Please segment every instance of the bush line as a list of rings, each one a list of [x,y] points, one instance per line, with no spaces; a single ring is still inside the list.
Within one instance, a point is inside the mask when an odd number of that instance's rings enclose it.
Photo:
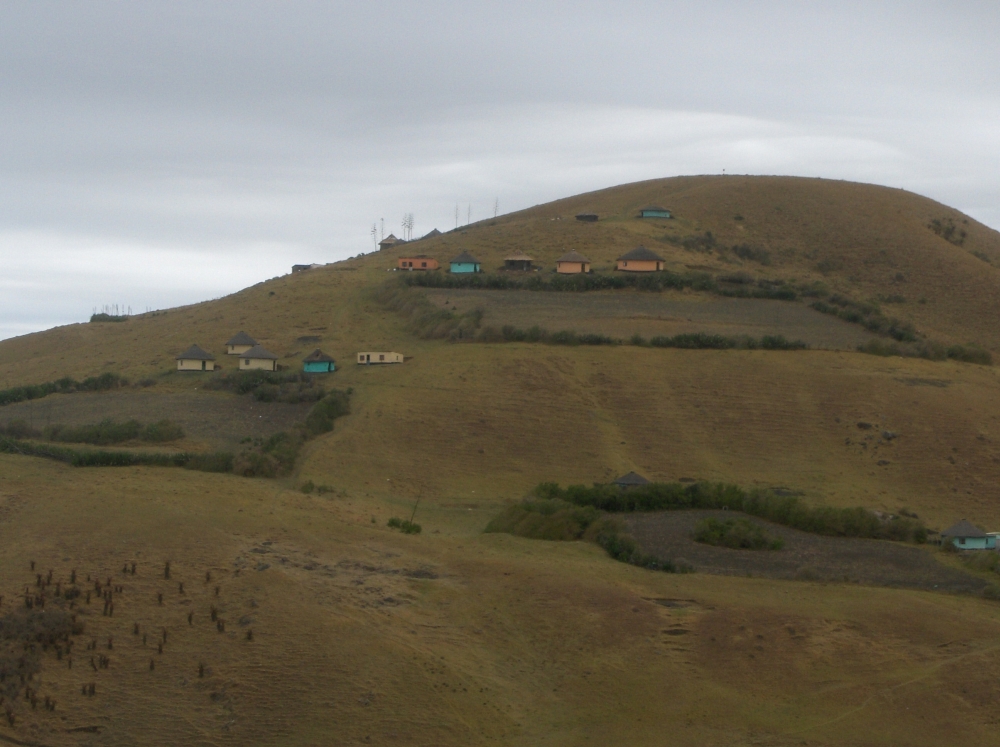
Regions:
[[[128,385],[128,380],[114,373],[105,373],[98,376],[86,378],[82,381],[77,381],[69,377],[65,377],[58,380],[36,385],[28,385],[0,390],[0,406],[42,398],[55,393],[71,393],[79,391],[103,391],[120,388]]]
[[[883,539],[919,543],[927,542],[927,530],[920,521],[897,515],[885,520],[866,508],[809,507],[795,496],[778,496],[768,491],[743,489],[731,484],[702,482],[688,485],[677,483],[654,483],[625,490],[613,485],[596,484],[591,487],[572,485],[562,489],[557,483],[542,483],[534,490],[538,498],[562,500],[580,506],[590,506],[610,513],[688,509],[725,509],[743,512],[779,524],[820,535]]]

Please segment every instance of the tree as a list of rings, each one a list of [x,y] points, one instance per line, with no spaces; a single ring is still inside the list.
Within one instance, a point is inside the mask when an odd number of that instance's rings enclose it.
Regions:
[[[494,207],[494,218],[496,218],[498,214],[499,208],[499,200],[498,196],[495,200]]]

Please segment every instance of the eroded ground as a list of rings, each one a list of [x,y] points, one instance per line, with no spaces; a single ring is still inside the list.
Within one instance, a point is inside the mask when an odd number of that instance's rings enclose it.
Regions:
[[[980,593],[987,584],[984,580],[942,564],[925,548],[878,540],[821,536],[775,524],[737,512],[703,510],[654,512],[630,515],[624,520],[644,551],[661,558],[686,561],[699,572],[729,575],[760,576],[769,578],[843,582],[895,587],[906,587],[960,593]],[[706,517],[721,519],[746,518],[764,528],[768,536],[782,538],[785,544],[781,550],[741,550],[698,543],[691,538],[697,524]]]

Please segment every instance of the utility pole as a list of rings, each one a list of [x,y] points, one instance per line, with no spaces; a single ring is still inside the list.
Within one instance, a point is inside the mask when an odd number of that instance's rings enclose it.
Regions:
[[[468,225],[471,221],[471,203],[470,203],[467,208],[467,221],[466,225]]]
[[[457,203],[456,202],[455,211],[455,227],[457,230],[459,223],[459,207]]]
[[[384,218],[380,218],[380,223],[381,227],[380,234],[380,240],[383,240],[385,236],[384,231]]]
[[[499,206],[499,198],[497,197],[495,201],[494,208],[494,218],[496,218],[498,214]]]

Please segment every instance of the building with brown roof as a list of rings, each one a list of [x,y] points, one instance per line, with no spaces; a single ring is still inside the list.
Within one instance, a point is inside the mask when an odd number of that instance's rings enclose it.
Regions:
[[[618,258],[616,262],[616,269],[628,272],[652,272],[664,270],[664,260],[659,255],[643,246],[639,246]]]
[[[215,371],[215,357],[202,349],[198,345],[194,344],[175,358],[178,371]]]
[[[317,349],[303,359],[303,371],[310,373],[326,373],[336,371],[335,361],[332,357],[324,353],[319,349]]]
[[[268,351],[259,345],[256,345],[240,355],[240,370],[257,370],[276,371],[278,356]]]
[[[504,266],[506,270],[523,271],[528,271],[532,270],[533,258],[520,251],[518,251],[504,258]]]
[[[575,251],[570,251],[556,260],[556,269],[557,273],[566,274],[574,274],[589,273],[591,270],[591,261],[583,255]]]
[[[396,237],[390,233],[390,235],[381,240],[378,245],[380,250],[388,249],[407,242]]]
[[[253,348],[258,343],[244,331],[240,331],[226,343],[227,351],[227,355],[239,355]]]

